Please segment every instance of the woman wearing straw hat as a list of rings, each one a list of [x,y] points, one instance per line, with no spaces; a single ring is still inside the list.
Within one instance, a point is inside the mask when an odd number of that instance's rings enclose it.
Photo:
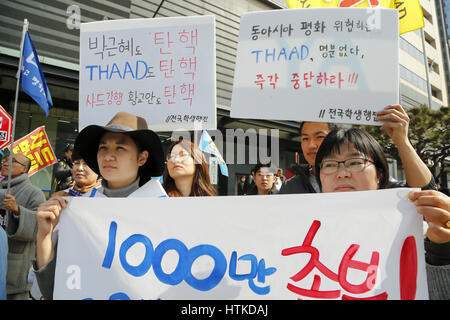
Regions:
[[[102,177],[102,186],[95,192],[95,197],[163,197],[167,196],[159,181],[150,177],[162,176],[164,165],[164,157],[162,145],[158,135],[149,129],[144,119],[125,112],[118,112],[106,126],[91,125],[83,129],[79,134],[75,142],[75,149],[79,150],[81,156],[91,169]],[[63,198],[56,196],[45,202],[39,207],[37,212],[38,230],[36,240],[36,260],[32,264],[42,293],[44,298],[51,299],[53,295],[54,276],[56,263],[56,252],[57,232],[55,228],[59,220],[59,216],[66,203]]]

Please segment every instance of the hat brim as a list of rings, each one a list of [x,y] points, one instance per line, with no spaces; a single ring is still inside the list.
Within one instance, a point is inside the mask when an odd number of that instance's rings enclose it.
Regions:
[[[84,128],[78,135],[75,142],[75,147],[79,152],[82,158],[93,171],[101,176],[97,160],[98,146],[101,138],[105,133],[112,132],[122,133],[128,135],[133,139],[138,142],[142,149],[149,151],[149,157],[146,163],[139,169],[140,183],[142,185],[151,179],[151,177],[157,177],[163,175],[164,165],[164,153],[161,141],[159,137],[156,133],[149,129],[128,131],[116,128],[110,128],[106,126],[91,125]]]

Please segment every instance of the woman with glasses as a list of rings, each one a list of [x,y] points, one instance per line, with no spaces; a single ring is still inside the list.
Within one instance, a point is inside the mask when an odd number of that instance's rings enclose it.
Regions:
[[[217,192],[210,182],[209,169],[202,151],[192,142],[184,140],[173,142],[169,148],[163,182],[163,186],[169,197],[209,196],[216,196]]]
[[[408,185],[412,187],[422,187],[429,183],[434,183],[432,176],[425,164],[420,160],[408,139],[408,129],[410,120],[406,112],[401,105],[390,105],[377,112],[376,120],[386,122],[379,129],[386,131],[396,146],[401,159],[412,159],[412,161],[408,161],[403,165],[407,178]],[[280,190],[280,194],[305,193],[311,193],[320,192],[319,184],[315,176],[315,159],[319,148],[323,140],[329,132],[336,128],[335,124],[329,123],[304,121],[300,126],[301,144],[301,155],[300,166],[295,169],[297,172],[296,176],[290,179],[283,184]],[[396,180],[390,179],[387,187],[392,188],[402,186]]]
[[[331,131],[323,141],[318,151],[315,164],[316,174],[322,192],[341,192],[374,190],[387,188],[389,180],[389,171],[386,159],[382,148],[376,140],[368,133],[359,129],[354,128],[350,129],[339,129]],[[422,214],[428,225],[425,242],[425,256],[427,264],[427,271],[429,294],[431,299],[450,299],[450,198],[444,194],[437,191],[433,178],[427,185],[428,175],[425,171],[426,166],[415,153],[407,156],[399,150],[402,162],[405,169],[407,184],[396,186],[407,186],[412,183],[423,187],[421,191],[412,192],[408,198],[415,203],[418,213]]]

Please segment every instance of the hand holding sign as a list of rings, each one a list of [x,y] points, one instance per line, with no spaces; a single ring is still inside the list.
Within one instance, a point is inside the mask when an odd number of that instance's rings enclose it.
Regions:
[[[450,241],[450,198],[446,195],[440,192],[433,190],[427,190],[425,191],[417,191],[409,193],[409,199],[414,202],[418,212],[423,215],[428,224],[427,236],[432,242],[439,243],[445,243]]]
[[[66,200],[58,196],[54,196],[47,201],[40,204],[38,208],[36,218],[37,216],[38,230],[36,240],[36,258],[38,269],[48,264],[54,257],[54,251],[52,238],[52,234],[59,221],[59,217],[62,209],[66,207]]]
[[[137,198],[131,199],[103,199],[73,198],[61,218],[58,245],[58,254],[55,278],[55,299],[104,299],[121,297],[127,299],[287,299],[309,298],[374,299],[400,299],[400,291],[408,292],[407,298],[426,299],[425,259],[423,255],[422,218],[416,214],[414,205],[406,199],[407,189],[389,189],[385,190],[342,193],[262,196],[258,197],[233,197],[232,201],[238,210],[229,210],[228,199],[217,197],[154,199]],[[77,276],[82,286],[76,290],[66,285],[74,267],[82,271]],[[417,257],[413,272],[408,273],[412,266],[407,264],[408,257]],[[164,211],[152,210],[150,215],[145,208],[162,207]],[[228,237],[231,229],[236,236]],[[409,291],[411,283],[418,283]]]
[[[385,130],[396,146],[401,146],[408,143],[408,129],[410,120],[408,115],[405,111],[401,105],[391,105],[386,107],[382,110],[377,113],[376,121],[384,121],[384,123],[380,129]]]

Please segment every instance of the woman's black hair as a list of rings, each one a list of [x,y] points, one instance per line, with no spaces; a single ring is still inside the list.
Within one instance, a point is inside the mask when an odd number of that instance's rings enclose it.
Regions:
[[[385,189],[389,181],[389,168],[387,162],[387,160],[382,147],[375,139],[375,138],[365,131],[358,128],[354,128],[346,129],[342,128],[340,129],[335,129],[330,132],[323,141],[317,153],[315,163],[315,170],[316,178],[321,189],[322,187],[320,177],[320,165],[323,159],[333,154],[339,154],[341,147],[353,144],[354,148],[361,153],[374,162],[377,172],[382,173],[379,182],[379,189]]]

